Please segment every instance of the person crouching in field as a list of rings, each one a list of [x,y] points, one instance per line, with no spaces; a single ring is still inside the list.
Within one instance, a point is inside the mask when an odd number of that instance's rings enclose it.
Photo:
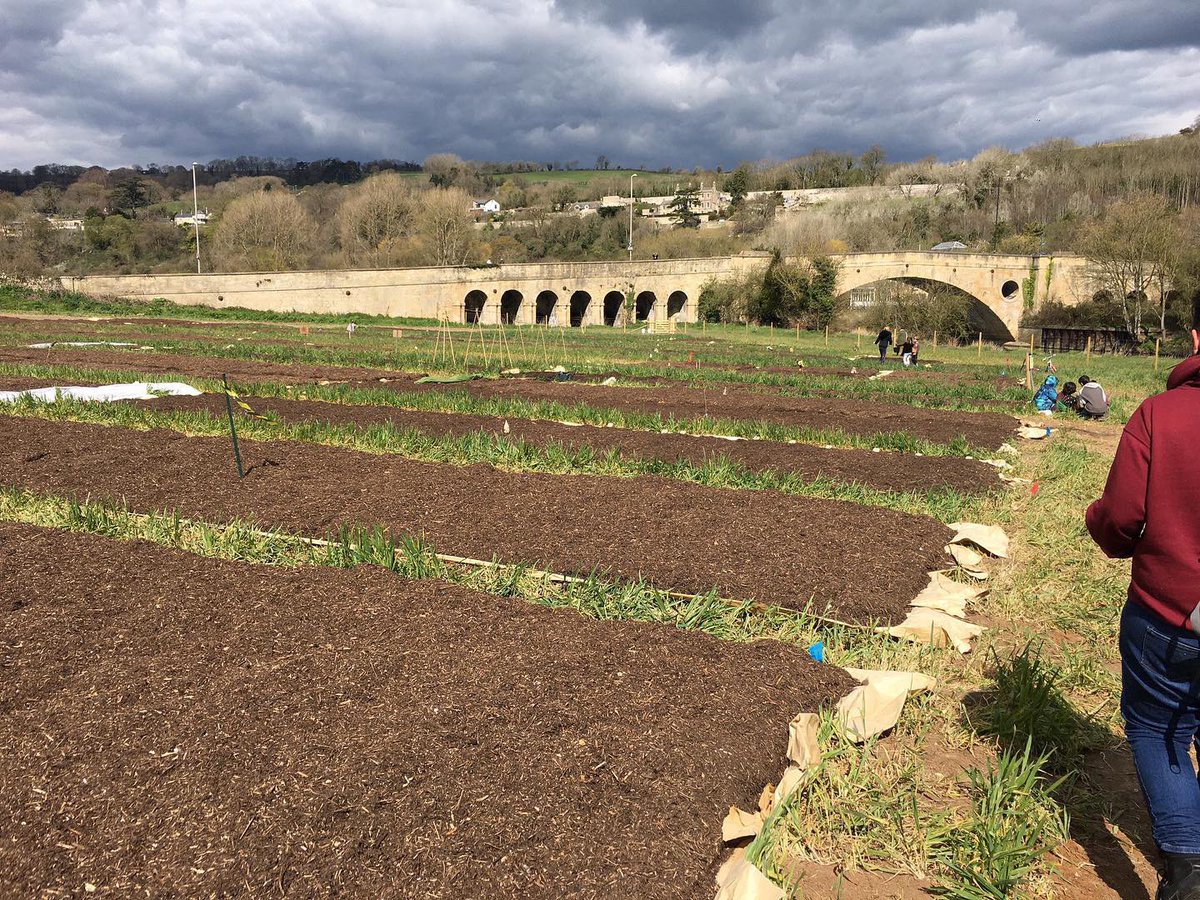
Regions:
[[[1056,409],[1058,400],[1057,377],[1052,374],[1047,376],[1035,394],[1033,400],[1034,404],[1039,411],[1048,416],[1052,415]]]
[[[1200,728],[1200,454],[1200,302],[1193,311],[1192,335],[1194,355],[1174,368],[1167,379],[1167,390],[1142,402],[1125,427],[1101,498],[1090,505],[1085,518],[1090,535],[1109,558],[1132,558],[1132,576],[1120,624],[1119,645],[1122,664],[1121,710],[1140,785],[1149,811],[1155,842],[1164,858],[1158,900],[1200,900],[1200,785],[1190,754]]]
[[[1057,397],[1057,405],[1061,407],[1075,410],[1078,402],[1077,385],[1073,382],[1067,381],[1059,391]]]
[[[1077,401],[1074,407],[1078,413],[1086,418],[1102,418],[1109,410],[1111,404],[1108,396],[1100,383],[1083,374],[1079,379],[1079,389]]]

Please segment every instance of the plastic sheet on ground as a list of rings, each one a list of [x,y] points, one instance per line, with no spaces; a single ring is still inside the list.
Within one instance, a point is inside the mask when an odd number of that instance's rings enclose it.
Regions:
[[[426,375],[416,380],[415,384],[449,384],[466,382],[475,380],[481,376],[469,374],[462,374],[460,375]]]
[[[1049,436],[1055,430],[1045,426],[1040,427],[1027,425],[1021,425],[1017,432],[1020,437],[1031,440],[1042,440]]]
[[[116,401],[153,399],[164,396],[199,396],[202,392],[187,384],[174,382],[136,382],[96,386],[58,386],[17,391],[0,391],[0,402],[16,402],[23,398],[49,403],[64,399],[92,402],[112,402]]]
[[[1008,558],[1009,539],[1003,530],[996,526],[987,526],[975,523],[957,522],[949,526],[955,533],[955,537],[951,540],[950,544],[971,544],[995,557]]]
[[[125,347],[135,346],[135,344],[130,342],[102,341],[53,341],[51,342],[44,342],[27,345],[27,349],[50,349],[54,347],[91,347],[102,346]]]
[[[960,618],[965,615],[966,605],[986,592],[986,587],[958,582],[940,572],[930,573],[930,582],[910,604],[915,607],[939,610]]]
[[[937,684],[933,678],[916,672],[865,670],[846,668],[846,672],[861,684],[837,704],[836,711],[844,733],[849,739],[860,743],[895,726],[906,701],[910,695],[932,689]]]
[[[869,377],[869,380],[878,380],[894,374],[895,370],[882,370],[876,374]]]
[[[962,654],[969,653],[972,648],[971,641],[983,633],[984,628],[964,621],[940,610],[921,607],[912,608],[905,620],[899,624],[889,627],[882,627],[877,631],[917,643],[925,643],[935,647],[952,647]]]

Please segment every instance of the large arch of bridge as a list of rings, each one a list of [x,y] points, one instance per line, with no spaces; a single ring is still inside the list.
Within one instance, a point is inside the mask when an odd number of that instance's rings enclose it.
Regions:
[[[996,341],[1011,341],[1015,339],[1013,331],[995,310],[1004,308],[1000,304],[1016,304],[1019,310],[1022,297],[1020,286],[1015,280],[1009,280],[1002,283],[999,296],[992,304],[948,281],[910,276],[893,276],[879,278],[847,288],[840,289],[839,299],[856,291],[872,288],[884,282],[905,284],[930,293],[936,291],[948,291],[968,298],[969,329],[972,333],[981,332],[986,339]]]

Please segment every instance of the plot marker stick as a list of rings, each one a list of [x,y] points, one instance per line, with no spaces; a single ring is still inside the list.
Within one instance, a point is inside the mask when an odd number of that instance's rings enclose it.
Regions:
[[[237,469],[240,479],[244,478],[244,471],[239,446],[228,383],[227,380],[227,374],[223,374],[222,379],[229,426],[230,426],[232,446]]]

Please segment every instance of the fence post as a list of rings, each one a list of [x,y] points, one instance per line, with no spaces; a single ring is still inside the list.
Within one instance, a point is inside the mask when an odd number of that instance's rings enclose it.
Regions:
[[[1159,358],[1161,338],[1156,338],[1155,347],[1154,370],[1156,374],[1159,370]]]
[[[825,346],[829,346],[829,327],[828,324],[825,328]]]
[[[980,331],[978,335],[977,356],[981,357],[982,353],[982,332]]]
[[[1085,359],[1090,362],[1090,358],[1092,351],[1093,339],[1090,334],[1087,339],[1085,355]]]

